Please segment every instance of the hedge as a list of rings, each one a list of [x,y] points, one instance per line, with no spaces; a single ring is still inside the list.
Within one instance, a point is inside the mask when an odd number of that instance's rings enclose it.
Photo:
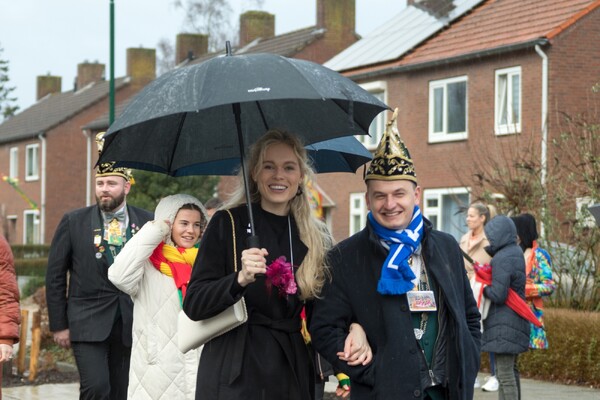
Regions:
[[[549,347],[545,350],[531,350],[519,356],[519,370],[522,377],[567,384],[600,387],[600,313],[571,310],[572,309],[546,308],[544,318]],[[489,361],[486,353],[482,357],[482,368],[489,371]]]
[[[36,245],[28,244],[26,245],[11,245],[12,252],[15,259],[47,258],[48,256],[50,245]]]
[[[47,267],[47,258],[36,258],[34,259],[15,259],[15,271],[17,276],[45,276]]]

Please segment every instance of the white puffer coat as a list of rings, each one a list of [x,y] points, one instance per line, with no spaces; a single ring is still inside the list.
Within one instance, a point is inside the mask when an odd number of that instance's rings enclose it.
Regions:
[[[177,317],[181,307],[178,291],[172,277],[163,274],[152,265],[148,258],[161,241],[172,245],[170,229],[165,220],[173,222],[180,207],[188,203],[196,204],[203,212],[203,221],[207,221],[204,207],[195,197],[181,194],[166,197],[160,201],[155,211],[155,221],[147,222],[121,251],[108,271],[108,277],[114,285],[131,296],[134,304],[133,319],[133,343],[129,376],[128,399],[169,399],[195,399],[196,378],[201,348],[184,354],[177,349]]]

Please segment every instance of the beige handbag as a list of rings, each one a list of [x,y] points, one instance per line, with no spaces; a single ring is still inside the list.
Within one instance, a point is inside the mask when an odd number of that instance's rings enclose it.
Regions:
[[[240,300],[216,316],[204,320],[196,321],[191,320],[181,309],[178,316],[178,347],[181,352],[185,353],[192,349],[197,348],[216,337],[225,333],[239,326],[247,321],[248,316],[245,302],[243,296]],[[227,210],[231,220],[233,236],[234,271],[237,272],[237,253],[236,248],[235,225],[231,212]]]

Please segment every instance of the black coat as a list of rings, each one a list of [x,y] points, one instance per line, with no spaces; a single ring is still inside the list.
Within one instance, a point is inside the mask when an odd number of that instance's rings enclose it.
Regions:
[[[526,278],[525,273],[525,263],[522,250],[516,243],[517,232],[513,222],[507,216],[497,216],[484,226],[484,230],[490,244],[486,249],[492,256],[491,262],[492,270],[492,284],[484,288],[484,295],[492,301],[487,317],[483,322],[483,333],[482,350],[487,352],[511,354],[516,354],[528,351],[530,330],[529,322],[520,316],[505,304],[509,288],[513,289],[524,300]]]
[[[300,315],[303,304],[296,295],[280,296],[277,288],[272,286],[270,294],[265,284],[265,277],[260,277],[244,289],[238,284],[234,266],[231,220],[227,212],[219,211],[212,218],[203,236],[184,303],[184,310],[191,319],[198,320],[212,317],[233,304],[243,295],[246,303],[249,316],[248,322],[235,329],[212,340],[204,345],[199,366],[196,393],[196,399],[249,399],[307,400],[314,397],[314,372],[308,350],[301,335],[301,322]],[[288,218],[271,214],[254,205],[255,230],[260,239],[260,246],[268,249],[267,265],[280,256],[285,256],[290,261],[290,241],[288,227]],[[246,206],[231,209],[235,222],[238,272],[241,267],[241,253],[246,247],[248,216]],[[307,248],[299,239],[295,222],[291,217],[292,241],[295,265],[300,265],[307,252]]]
[[[46,294],[48,307],[50,330],[55,331],[70,329],[70,341],[97,342],[105,340],[110,333],[118,311],[120,311],[123,321],[123,344],[129,347],[132,343],[132,316],[133,304],[130,297],[116,288],[108,279],[107,273],[109,264],[104,254],[101,258],[96,258],[97,251],[94,242],[94,228],[99,228],[103,225],[100,211],[97,205],[70,211],[63,216],[55,232],[50,248],[46,278]],[[136,207],[127,206],[129,225],[140,227],[153,218],[152,213]]]
[[[332,362],[335,369],[343,371],[351,377],[352,400],[371,399],[419,399],[423,397],[420,347],[415,338],[406,295],[392,296],[379,294],[376,289],[387,252],[367,223],[367,228],[340,243],[331,251],[329,260],[332,268],[332,281],[327,283],[320,299],[316,299],[310,328],[313,344],[317,351]],[[480,316],[465,272],[462,255],[456,240],[447,234],[432,229],[426,220],[422,254],[429,275],[439,289],[438,295],[440,299],[438,306],[439,328],[432,368],[436,376],[442,378],[450,399],[471,399],[473,395],[473,386],[480,362]],[[367,366],[350,367],[337,359],[336,353],[342,351],[349,325],[354,322],[359,323],[365,330],[374,354],[374,360]]]

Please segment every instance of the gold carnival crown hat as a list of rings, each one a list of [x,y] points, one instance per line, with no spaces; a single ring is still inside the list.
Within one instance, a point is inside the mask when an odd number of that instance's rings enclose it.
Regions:
[[[383,180],[408,180],[417,183],[417,178],[412,159],[407,148],[401,138],[398,130],[396,121],[397,119],[398,109],[396,108],[390,121],[386,124],[386,128],[365,177],[365,181],[370,179]]]
[[[131,169],[124,167],[115,167],[116,162],[104,162],[98,165],[96,173],[96,177],[101,177],[114,175],[123,177],[126,180],[133,184],[135,183],[132,174]],[[99,132],[96,136],[96,141],[98,149],[99,155],[101,154],[103,149],[104,143],[104,137],[105,132]]]

